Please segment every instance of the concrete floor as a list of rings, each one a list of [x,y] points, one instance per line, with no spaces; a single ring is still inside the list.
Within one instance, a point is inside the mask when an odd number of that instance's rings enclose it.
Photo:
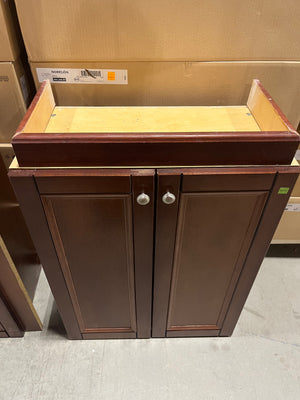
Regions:
[[[251,292],[232,338],[211,338],[85,341],[70,341],[65,338],[63,328],[44,277],[40,280],[35,301],[35,305],[45,325],[45,331],[38,333],[27,333],[23,339],[1,339],[0,344],[1,371],[0,378],[0,400],[83,400],[87,399],[132,400],[169,400],[198,399],[210,400],[217,399],[268,400],[300,400],[300,258],[266,258]]]

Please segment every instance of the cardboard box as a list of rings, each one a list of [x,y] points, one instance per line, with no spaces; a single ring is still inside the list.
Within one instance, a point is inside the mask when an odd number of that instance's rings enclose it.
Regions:
[[[15,62],[4,62],[0,63],[0,143],[9,143],[18,125],[26,112],[27,106],[31,99],[32,91],[29,80],[24,69],[22,62],[19,60]]]
[[[250,88],[252,79],[256,78],[260,80],[292,123],[297,126],[300,119],[300,63],[294,62],[277,63],[273,62],[197,62],[193,63],[181,62],[143,62],[61,63],[31,63],[31,67],[37,88],[43,79],[48,78],[53,81],[52,88],[58,105],[66,106],[79,105],[104,105],[108,106],[129,105],[234,105],[245,104]],[[127,84],[111,84],[107,77],[110,71],[115,71],[115,76],[118,77],[118,71],[123,71]],[[39,70],[39,78],[37,72],[37,68],[45,68]],[[87,83],[78,83],[82,81]],[[90,76],[94,74],[94,78]]]
[[[20,55],[24,45],[21,35],[16,13],[15,6],[13,0],[0,0],[0,61],[15,61]]]
[[[287,205],[286,209],[283,214],[272,241],[272,244],[289,244],[300,243],[300,176],[297,181]],[[298,150],[296,154],[297,161],[300,165],[300,150]]]
[[[300,2],[289,0],[242,1],[238,0],[185,0],[138,0],[130,1],[122,0],[113,2],[109,0],[15,0],[21,27],[30,60],[35,62],[72,61],[208,61],[241,60],[300,60],[300,32],[299,28]]]

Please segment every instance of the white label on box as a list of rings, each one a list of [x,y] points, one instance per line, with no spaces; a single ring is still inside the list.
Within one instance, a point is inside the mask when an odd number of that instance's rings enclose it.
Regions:
[[[36,68],[38,78],[39,82],[46,80],[50,80],[51,83],[83,84],[128,84],[128,70],[112,69],[95,69],[53,68]]]
[[[290,203],[289,205],[288,203],[285,209],[285,211],[296,211],[300,212],[300,204],[294,204]]]

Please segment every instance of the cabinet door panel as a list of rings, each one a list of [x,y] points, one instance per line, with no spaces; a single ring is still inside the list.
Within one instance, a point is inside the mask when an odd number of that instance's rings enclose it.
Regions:
[[[68,335],[69,339],[124,338],[147,338],[151,336],[153,258],[154,196],[155,171],[151,169],[135,169],[68,168],[60,169],[14,170],[10,172],[10,177],[17,195],[52,291]],[[137,197],[142,193],[149,195],[150,203],[142,206],[138,204]]]
[[[131,195],[44,195],[42,198],[51,232],[53,236],[56,248],[82,333],[112,332],[119,333],[126,332],[131,333],[136,331],[136,319],[134,285]]]
[[[237,279],[263,209],[268,192],[212,192],[210,193],[185,193],[181,194],[173,270],[172,282],[168,316],[168,330],[190,329],[191,325],[195,329],[220,329],[224,315],[222,311],[232,294]]]
[[[216,168],[190,168],[158,170],[158,178],[156,226],[156,239],[154,275],[152,337],[217,336],[221,333],[238,286],[241,273],[252,250],[252,243],[259,229],[276,176],[276,168]],[[171,191],[177,199],[171,204],[164,204],[163,194]],[[178,184],[174,187],[174,178]]]

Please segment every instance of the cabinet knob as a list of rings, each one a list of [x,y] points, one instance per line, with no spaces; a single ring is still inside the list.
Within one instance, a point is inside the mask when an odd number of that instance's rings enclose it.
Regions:
[[[146,205],[150,203],[150,199],[149,195],[145,194],[146,193],[142,193],[137,196],[137,203],[140,205]]]
[[[175,202],[176,198],[176,197],[173,193],[169,192],[165,193],[162,197],[162,199],[163,203],[168,204],[166,205],[173,204]]]

